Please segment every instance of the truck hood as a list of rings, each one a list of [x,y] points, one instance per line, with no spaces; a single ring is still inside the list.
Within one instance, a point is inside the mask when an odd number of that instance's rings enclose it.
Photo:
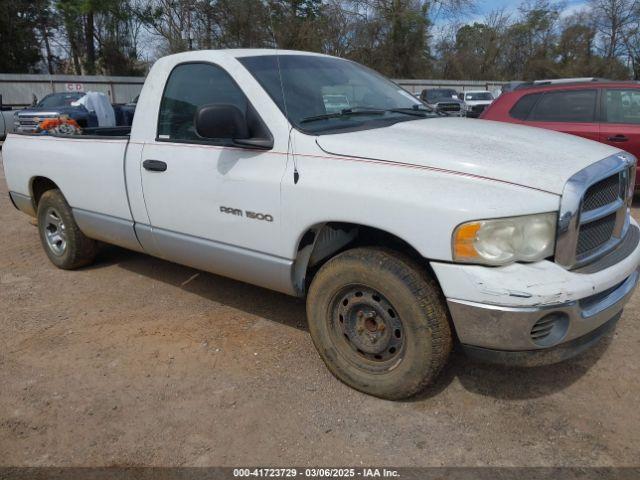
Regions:
[[[427,102],[431,104],[448,103],[452,103],[463,104],[464,102],[458,99],[450,97],[441,97],[434,100],[435,101]]]
[[[62,106],[58,107],[45,108],[43,107],[30,108],[19,111],[18,116],[28,116],[50,114],[52,115],[57,114],[67,114],[76,113],[80,111],[84,111],[85,108],[81,106]]]
[[[521,125],[483,120],[474,120],[459,118],[433,118],[429,119],[400,122],[383,130],[375,129],[319,136],[316,141],[320,148],[329,154],[357,157],[426,167],[516,184],[556,194],[562,194],[565,184],[570,177],[587,166],[620,151],[607,145],[566,134]]]

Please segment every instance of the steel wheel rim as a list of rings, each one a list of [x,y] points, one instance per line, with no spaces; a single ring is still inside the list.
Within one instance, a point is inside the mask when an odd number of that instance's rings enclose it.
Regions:
[[[66,227],[59,212],[54,208],[51,207],[47,209],[44,218],[44,229],[45,239],[48,247],[56,256],[60,256],[65,253],[67,244]]]
[[[355,366],[370,373],[383,373],[396,367],[404,356],[406,345],[406,332],[398,312],[383,294],[372,288],[362,285],[349,285],[340,290],[333,298],[330,304],[328,323],[334,343],[342,356]]]

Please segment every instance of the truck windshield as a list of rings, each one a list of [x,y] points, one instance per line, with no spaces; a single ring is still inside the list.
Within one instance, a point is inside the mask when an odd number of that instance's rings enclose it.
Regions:
[[[457,93],[455,90],[443,89],[436,89],[434,90],[427,90],[426,95],[427,101],[431,102],[435,102],[439,100],[451,98],[452,99],[457,98]]]
[[[465,99],[469,101],[489,101],[493,100],[493,95],[489,92],[471,92],[473,93],[468,93],[465,95]]]
[[[79,100],[85,93],[60,93],[58,94],[51,94],[44,97],[36,106],[42,108],[54,108],[59,107],[70,106],[72,102]]]
[[[424,104],[402,88],[373,71],[354,62],[335,58],[309,55],[265,55],[238,59],[257,80],[295,127],[306,132],[319,135],[339,131],[378,128],[402,121],[414,120],[437,115],[426,108]]]

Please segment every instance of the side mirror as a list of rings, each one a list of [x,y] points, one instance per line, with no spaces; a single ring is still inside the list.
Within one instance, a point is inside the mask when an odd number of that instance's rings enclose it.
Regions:
[[[195,114],[194,122],[196,131],[199,136],[206,139],[228,139],[235,145],[239,147],[268,150],[273,148],[273,138],[264,124],[258,120],[249,121],[241,111],[233,105],[225,104],[211,104],[200,107]]]
[[[200,107],[196,112],[194,120],[196,132],[201,137],[209,139],[228,139],[232,140],[241,139],[248,139],[250,135],[245,115],[239,109],[233,105],[225,104],[211,104]]]

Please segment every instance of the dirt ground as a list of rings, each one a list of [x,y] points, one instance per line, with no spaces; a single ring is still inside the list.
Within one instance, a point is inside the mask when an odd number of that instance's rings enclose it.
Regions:
[[[579,358],[555,366],[522,370],[480,365],[456,352],[436,386],[417,399],[404,402],[383,401],[352,390],[332,377],[316,354],[307,331],[303,301],[115,247],[105,248],[95,266],[70,273],[53,268],[41,249],[35,227],[10,204],[0,168],[0,424],[0,465],[26,466],[111,465],[200,466],[295,465],[492,466],[638,466],[640,455],[640,293],[636,292],[613,335]]]

